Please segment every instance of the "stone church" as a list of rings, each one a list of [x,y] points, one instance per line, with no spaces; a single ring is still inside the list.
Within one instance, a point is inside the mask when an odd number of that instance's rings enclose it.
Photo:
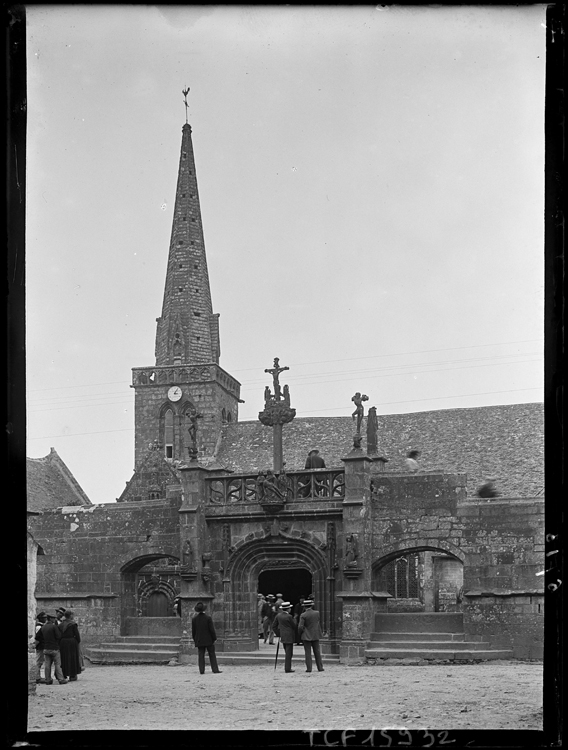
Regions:
[[[287,367],[267,360],[264,408],[256,422],[239,422],[240,383],[220,365],[220,317],[213,312],[190,124],[183,124],[175,204],[162,311],[157,321],[154,364],[133,368],[131,385],[135,394],[135,470],[115,502],[93,505],[54,451],[45,459],[28,459],[28,533],[41,553],[34,562],[35,600],[39,609],[71,608],[79,620],[84,645],[93,661],[193,660],[195,650],[188,634],[196,601],[205,601],[216,625],[220,654],[241,654],[258,650],[257,593],[281,593],[293,603],[312,593],[322,617],[324,655],[345,662],[408,655],[408,641],[429,658],[542,658],[544,580],[537,575],[544,565],[543,404],[524,404],[379,416],[360,401],[352,417],[317,418],[297,416],[288,385],[281,382]],[[487,500],[474,495],[487,474],[498,475],[500,496]],[[411,448],[420,449],[423,471],[409,472],[403,459]],[[326,466],[306,469],[306,456],[317,448]]]

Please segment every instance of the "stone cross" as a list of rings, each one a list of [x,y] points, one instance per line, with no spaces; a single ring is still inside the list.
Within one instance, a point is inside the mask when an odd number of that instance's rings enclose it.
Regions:
[[[290,399],[289,388],[285,384],[283,396],[279,380],[280,373],[290,369],[286,366],[282,367],[279,364],[279,358],[275,358],[273,367],[264,371],[273,376],[274,395],[272,395],[268,386],[265,388],[264,397],[265,403],[263,411],[259,413],[259,419],[262,424],[273,427],[273,470],[276,474],[282,471],[284,465],[282,439],[282,426],[293,420],[296,414],[296,410],[290,407]]]
[[[286,366],[282,367],[279,366],[279,358],[274,358],[274,363],[273,368],[269,369],[265,369],[265,372],[273,375],[274,397],[275,401],[280,401],[282,397],[281,389],[279,381],[279,374],[284,371],[289,370],[289,367]]]

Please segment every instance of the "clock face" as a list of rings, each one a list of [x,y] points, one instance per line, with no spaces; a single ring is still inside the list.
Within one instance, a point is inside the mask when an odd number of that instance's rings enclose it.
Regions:
[[[175,402],[180,400],[182,396],[182,389],[178,386],[172,386],[168,391],[168,397],[171,401]]]

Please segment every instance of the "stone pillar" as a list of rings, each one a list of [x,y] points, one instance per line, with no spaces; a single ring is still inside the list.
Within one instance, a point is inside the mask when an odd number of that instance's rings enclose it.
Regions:
[[[197,460],[191,460],[188,465],[179,467],[183,491],[182,503],[179,510],[180,552],[181,565],[180,576],[180,587],[182,635],[180,645],[180,661],[187,663],[196,663],[197,655],[191,636],[191,623],[196,603],[200,601],[207,605],[208,614],[212,614],[214,595],[210,592],[209,583],[210,578],[209,563],[208,536],[204,513],[205,495],[205,478],[209,469],[200,465]]]
[[[364,661],[364,652],[373,628],[373,598],[371,592],[371,536],[372,532],[370,509],[370,468],[372,461],[361,448],[355,448],[342,460],[345,465],[345,496],[343,504],[343,558],[341,568],[343,578],[342,591],[337,594],[343,601],[342,634],[340,649],[340,662],[345,663],[354,663]]]

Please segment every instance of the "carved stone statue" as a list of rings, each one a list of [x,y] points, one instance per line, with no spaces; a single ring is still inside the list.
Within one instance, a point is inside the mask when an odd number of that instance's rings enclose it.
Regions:
[[[352,419],[355,420],[356,418],[356,434],[360,435],[361,431],[361,427],[364,414],[363,402],[369,400],[367,395],[357,392],[351,399],[355,404],[356,408],[352,415]]]
[[[198,420],[204,417],[202,414],[198,413],[196,409],[192,409],[187,415],[189,422],[188,432],[191,443],[189,450],[191,456],[197,456],[197,442]]]
[[[264,394],[264,398],[265,404],[269,404],[272,400],[272,394],[269,387],[267,385],[265,388]]]
[[[354,534],[350,534],[346,537],[345,544],[345,554],[344,558],[345,562],[345,567],[357,567],[358,547],[357,539]]]
[[[290,407],[290,398],[289,387],[286,383],[283,388],[283,399],[286,405]]]
[[[182,561],[183,567],[189,570],[193,569],[193,552],[190,540],[186,539],[183,546],[182,555]]]
[[[367,453],[377,453],[378,449],[378,444],[377,440],[378,432],[378,421],[376,407],[369,407],[367,418]]]
[[[281,502],[286,500],[285,495],[282,493],[279,481],[279,477],[275,476],[271,470],[268,470],[266,475],[262,481],[263,492],[264,500],[267,502]]]

